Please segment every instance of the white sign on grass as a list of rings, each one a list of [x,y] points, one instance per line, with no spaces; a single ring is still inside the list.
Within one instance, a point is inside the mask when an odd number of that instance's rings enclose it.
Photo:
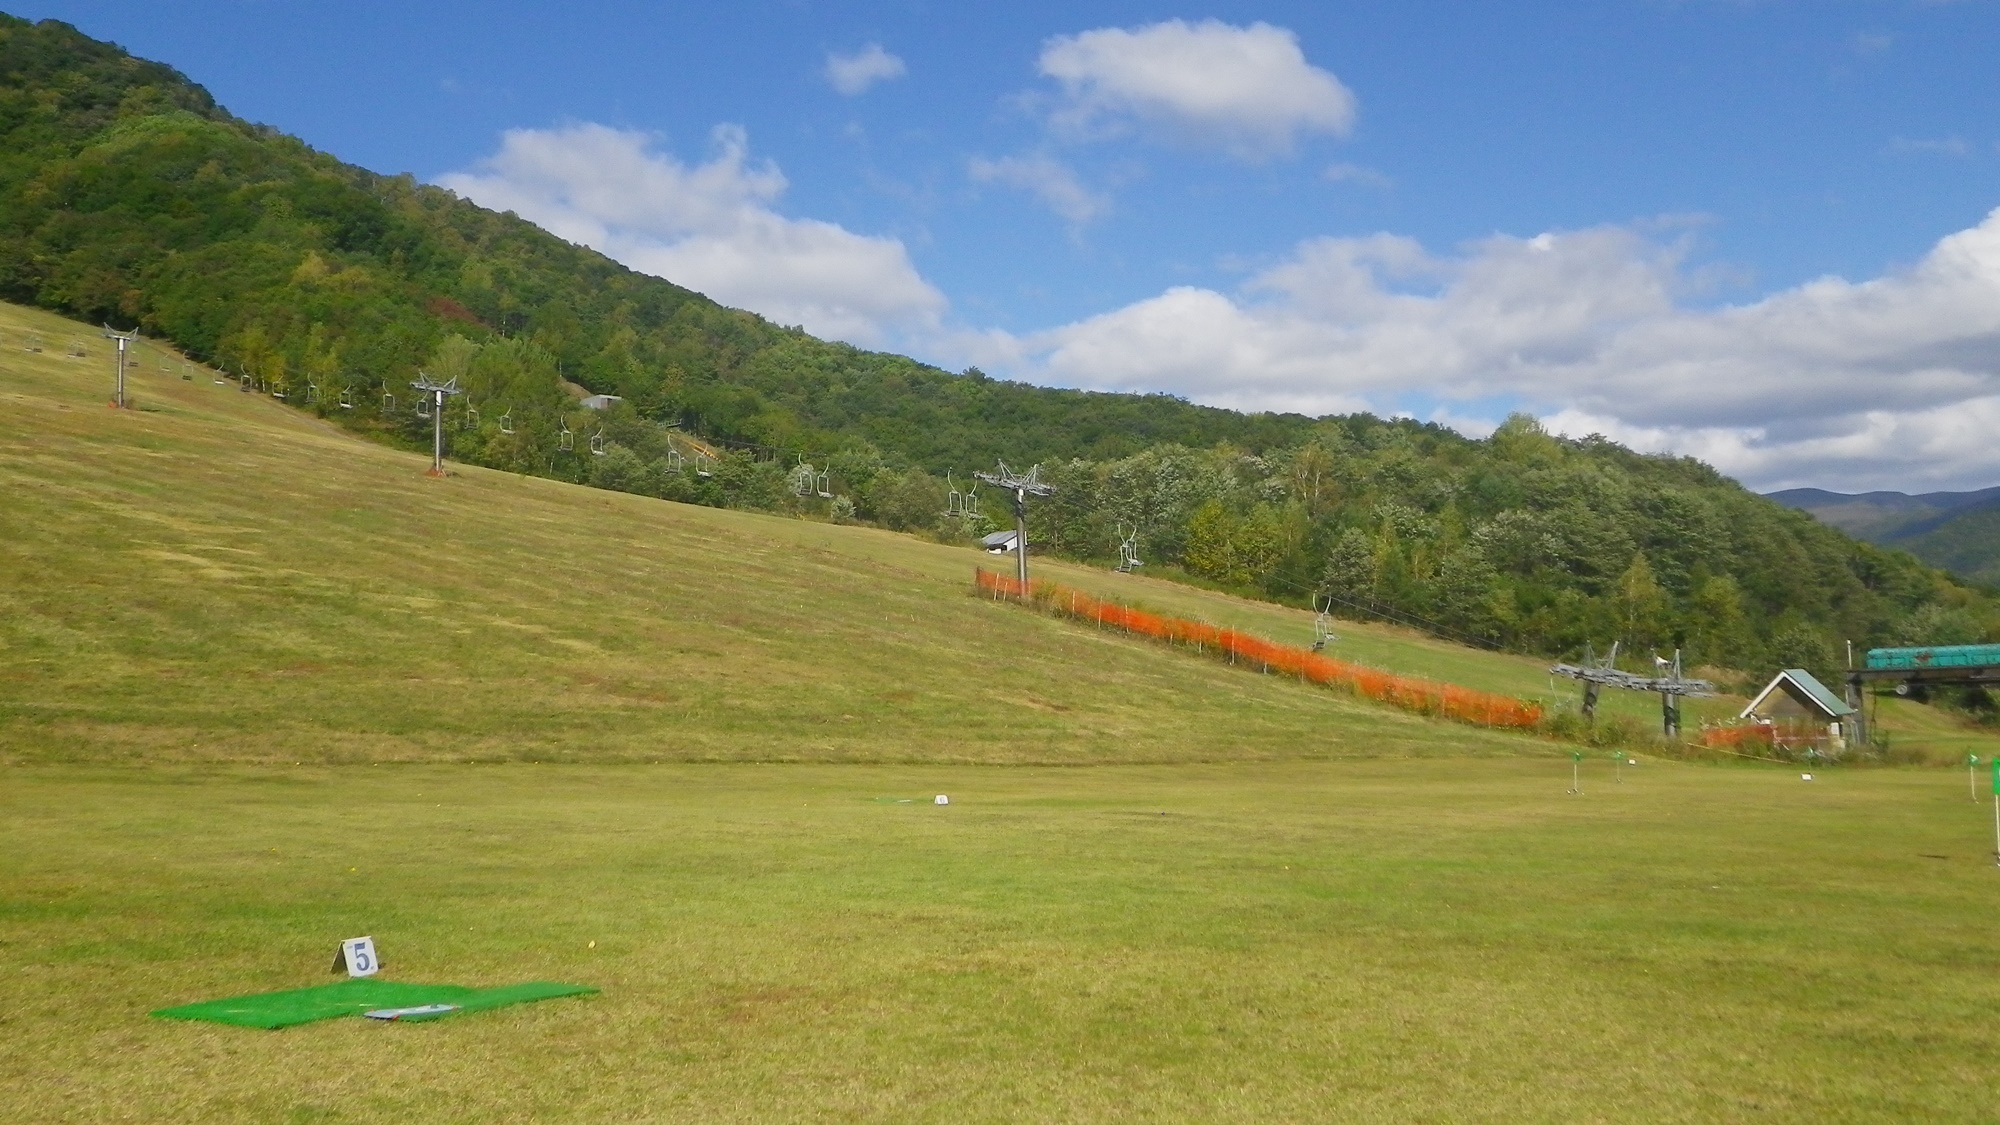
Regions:
[[[375,975],[379,970],[380,964],[371,935],[344,940],[341,944],[340,954],[336,964],[337,968],[344,967],[349,977],[363,977]]]

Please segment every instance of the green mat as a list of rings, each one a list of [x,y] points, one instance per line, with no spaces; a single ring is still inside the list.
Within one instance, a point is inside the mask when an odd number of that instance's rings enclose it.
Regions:
[[[158,1017],[205,1021],[265,1029],[275,1029],[381,1009],[411,1008],[432,1005],[455,1005],[455,1010],[400,1017],[403,1022],[486,1010],[531,1001],[597,993],[597,988],[551,982],[530,982],[482,990],[460,986],[399,983],[362,977],[304,989],[255,994],[161,1009],[150,1013]]]

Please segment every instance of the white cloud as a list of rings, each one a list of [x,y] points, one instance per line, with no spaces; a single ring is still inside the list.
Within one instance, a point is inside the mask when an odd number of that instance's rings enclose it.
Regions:
[[[512,211],[567,240],[588,245],[635,269],[659,276],[784,324],[801,324],[814,333],[868,346],[883,344],[903,332],[933,330],[947,307],[945,298],[918,274],[899,239],[856,234],[830,222],[787,218],[771,208],[787,186],[783,175],[772,162],[751,163],[745,133],[736,126],[718,126],[713,133],[714,152],[708,162],[691,166],[652,148],[652,137],[595,124],[580,124],[557,129],[507,131],[499,151],[471,170],[439,177],[439,184],[491,209]]]
[[[1254,159],[1289,150],[1299,133],[1347,134],[1355,116],[1355,97],[1332,73],[1308,64],[1293,32],[1261,22],[1239,28],[1212,19],[1193,24],[1177,19],[1131,29],[1105,28],[1049,39],[1040,54],[1039,71],[1062,86],[1063,101],[1051,119],[1060,129],[1082,136],[1122,130],[1134,122],[1183,139],[1217,146],[1239,157]]]
[[[1922,138],[1918,139],[1898,138],[1892,142],[1891,148],[1898,152],[1903,152],[1960,157],[1970,155],[1972,146],[1962,138],[1954,136],[1939,138]]]
[[[1376,169],[1350,163],[1337,163],[1327,167],[1322,174],[1324,179],[1334,183],[1353,183],[1381,190],[1386,190],[1394,186],[1391,178]]]
[[[879,43],[870,43],[852,55],[827,54],[823,75],[837,92],[846,96],[857,96],[879,82],[903,77],[907,71],[904,61],[899,57],[886,51]]]
[[[1059,215],[1073,224],[1081,225],[1106,213],[1110,207],[1109,198],[1084,186],[1068,166],[1046,154],[1002,157],[996,160],[974,157],[968,163],[968,176],[976,182],[1002,184],[1027,191]]]
[[[1644,448],[1692,453],[1760,487],[1816,483],[1834,487],[1972,486],[2000,481],[2000,255],[2000,209],[1974,228],[1946,237],[1917,264],[1862,283],[1827,277],[1746,304],[1712,309],[1687,307],[1683,247],[1621,227],[1481,240],[1449,256],[1433,255],[1410,239],[1390,236],[1313,239],[1233,293],[1185,287],[1019,341],[1023,359],[1016,373],[1069,385],[1173,392],[1220,406],[1321,412],[1420,407],[1458,421],[1502,401],[1541,413],[1566,433],[1602,432]]]
[[[1881,32],[1864,31],[1855,33],[1851,39],[1851,47],[1855,54],[1865,57],[1880,54],[1888,50],[1894,45],[1895,39],[1893,35]]]

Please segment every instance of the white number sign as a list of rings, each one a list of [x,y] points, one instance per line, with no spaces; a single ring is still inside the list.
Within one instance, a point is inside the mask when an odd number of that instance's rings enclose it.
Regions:
[[[381,967],[371,935],[342,941],[341,952],[349,977],[363,977],[375,975]]]

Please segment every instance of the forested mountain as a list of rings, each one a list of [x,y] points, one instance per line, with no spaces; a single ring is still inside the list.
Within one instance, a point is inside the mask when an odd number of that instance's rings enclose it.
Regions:
[[[1895,491],[1847,494],[1804,488],[1768,494],[1772,500],[1813,514],[1821,521],[1870,542],[1898,548],[1971,581],[2000,587],[2000,487],[1963,492],[1937,492],[1911,495]]]
[[[1245,592],[1300,602],[1322,588],[1524,649],[1559,653],[1620,638],[1637,655],[1682,646],[1693,660],[1753,670],[1776,662],[1828,670],[1839,640],[1925,639],[1940,628],[1989,633],[1993,604],[1905,554],[1872,547],[1745,491],[1694,460],[1637,455],[1608,441],[1557,439],[1520,417],[1483,442],[1415,421],[1236,414],[1170,398],[1039,389],[823,341],[741,312],[403,176],[377,176],[229,114],[183,75],[57,24],[0,17],[0,296],[162,336],[307,409],[387,440],[422,441],[430,424],[414,416],[408,383],[420,367],[467,388],[449,416],[455,458],[693,502],[798,511],[953,536],[979,531],[983,520],[947,517],[949,470],[1041,462],[1059,490],[1035,515],[1030,538],[1066,555],[1105,557],[1135,528],[1143,558]],[[602,414],[580,408],[578,388],[624,398]],[[825,474],[807,485],[792,473],[803,459]]]

